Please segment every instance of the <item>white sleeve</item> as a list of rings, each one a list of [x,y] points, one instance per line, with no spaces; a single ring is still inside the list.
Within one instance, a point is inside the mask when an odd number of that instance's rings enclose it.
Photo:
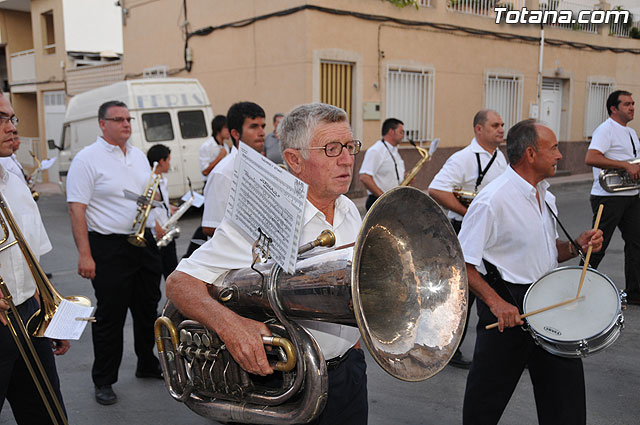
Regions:
[[[95,177],[90,165],[81,158],[75,157],[70,166],[67,177],[67,202],[76,202],[88,205],[92,197],[94,187],[95,187],[94,181]]]
[[[450,157],[449,157],[443,166],[434,177],[428,188],[450,192],[452,192],[455,185],[461,186],[465,181],[465,170],[463,164],[460,164],[459,155],[454,154]]]
[[[612,138],[612,134],[608,125],[601,125],[597,127],[592,136],[592,139],[589,145],[588,149],[592,149],[596,150],[600,152],[604,155],[608,152],[611,147]]]
[[[483,257],[486,247],[490,245],[495,235],[493,227],[496,221],[494,218],[494,213],[490,204],[476,199],[471,205],[462,222],[462,226],[458,236],[464,256],[465,262],[474,265],[484,272]]]
[[[211,182],[211,185],[206,193],[202,222],[202,227],[218,228],[222,221],[225,215],[228,198],[233,182],[229,177],[221,173],[215,173]]]
[[[365,156],[360,169],[359,174],[366,174],[371,176],[375,176],[378,169],[380,165],[382,159],[380,153],[381,151],[376,149],[372,150],[371,148],[365,152]]]

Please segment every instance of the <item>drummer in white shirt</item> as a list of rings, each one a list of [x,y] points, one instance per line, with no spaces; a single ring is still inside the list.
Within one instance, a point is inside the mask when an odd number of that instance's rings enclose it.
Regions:
[[[555,222],[549,208],[557,214],[554,196],[547,191],[549,184],[544,179],[555,174],[557,162],[562,158],[555,135],[549,128],[532,120],[525,120],[510,129],[507,138],[507,152],[510,164],[506,171],[483,189],[471,204],[463,222],[459,237],[466,263],[470,288],[478,298],[478,321],[476,342],[472,365],[468,376],[463,407],[463,424],[487,425],[497,424],[519,380],[524,368],[528,367],[533,385],[540,424],[586,424],[585,385],[581,359],[554,356],[535,344],[530,334],[518,328],[523,322],[520,317],[524,295],[531,284],[562,262],[576,256],[577,252],[571,243],[558,239]],[[602,246],[602,231],[586,230],[575,241],[585,252],[590,244],[596,253]],[[485,326],[497,321],[498,329],[486,330]]]
[[[309,184],[300,242],[304,243],[315,239],[322,230],[329,229],[335,232],[337,246],[355,241],[361,224],[361,218],[354,204],[343,195],[349,188],[353,172],[354,156],[360,149],[360,142],[353,139],[346,113],[341,109],[325,104],[311,104],[296,107],[284,118],[279,127],[284,158],[292,174]],[[200,322],[220,336],[233,357],[243,369],[253,374],[266,375],[273,372],[267,360],[261,336],[271,334],[264,324],[240,316],[220,304],[208,295],[207,286],[232,269],[249,267],[252,262],[252,241],[241,235],[231,222],[225,219],[210,240],[191,256],[180,263],[177,270],[168,279],[166,289],[168,298],[179,308],[184,315]],[[302,322],[304,326],[314,335],[328,363],[328,402],[317,424],[366,424],[368,414],[366,381],[366,366],[363,353],[359,346],[359,332],[357,328],[328,323]]]

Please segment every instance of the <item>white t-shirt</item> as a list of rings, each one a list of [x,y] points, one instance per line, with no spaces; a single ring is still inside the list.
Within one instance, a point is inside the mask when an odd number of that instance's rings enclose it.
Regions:
[[[556,244],[557,234],[555,221],[545,204],[545,200],[557,215],[555,197],[547,190],[549,183],[543,180],[536,186],[540,197],[540,205],[536,197],[536,189],[519,175],[509,165],[505,172],[484,188],[473,201],[462,223],[462,227],[458,236],[466,262],[474,265],[482,273],[486,273],[483,258],[497,267],[503,279],[516,284],[530,284],[558,266]]]
[[[0,163],[6,171],[10,172],[18,177],[22,182],[26,184],[25,174],[23,168],[19,162],[15,153],[8,157],[4,157],[0,158]]]
[[[24,183],[24,179],[16,176],[0,166],[0,190],[24,238],[38,260],[40,256],[50,251],[52,247],[43,224],[38,208],[28,188]],[[5,282],[16,306],[21,304],[34,295],[36,288],[35,282],[20,248],[15,245],[0,252],[0,274]],[[15,238],[12,231],[6,243],[12,242]]]
[[[207,227],[216,228],[220,226],[225,215],[228,198],[234,181],[233,178],[234,174],[235,162],[238,150],[234,146],[230,154],[224,157],[214,168],[208,179],[203,192],[205,198],[202,221],[202,227]]]
[[[209,137],[201,146],[199,150],[199,156],[200,166],[201,172],[205,170],[209,165],[213,161],[217,158],[223,148],[230,154],[230,148],[225,144],[220,145],[213,137]],[[203,180],[207,180],[207,176],[202,175]]]
[[[125,155],[119,147],[106,142],[102,137],[98,137],[96,142],[82,149],[74,158],[69,169],[67,180],[67,202],[77,202],[87,205],[86,218],[88,230],[103,234],[130,234],[137,211],[137,203],[133,200],[125,198],[124,193],[125,189],[139,195],[143,194],[151,174],[151,169],[144,153],[127,142]]]
[[[597,127],[592,136],[592,139],[588,149],[593,149],[599,151],[607,158],[614,160],[627,161],[634,159],[632,140],[635,147],[637,157],[640,157],[640,142],[634,129],[627,126],[623,126],[611,118],[609,118]],[[640,192],[637,190],[629,190],[610,193],[605,191],[600,185],[599,180],[600,168],[593,167],[594,182],[592,188],[591,194],[598,196],[636,196]]]
[[[359,174],[366,174],[372,176],[375,183],[383,192],[385,192],[397,186],[403,181],[405,172],[405,164],[399,153],[398,148],[383,140],[379,140],[365,152],[365,156],[360,169]],[[369,195],[372,192],[367,191]]]
[[[192,254],[189,258],[183,259],[176,269],[190,275],[207,283],[212,283],[225,276],[227,271],[249,267],[252,263],[251,248],[254,241],[250,240],[226,218],[217,229],[213,237]],[[301,245],[314,240],[324,230],[328,229],[333,231],[336,237],[336,247],[354,242],[357,237],[361,224],[361,219],[356,205],[343,195],[336,200],[333,226],[328,223],[324,215],[307,200],[303,218],[303,226],[300,239]],[[331,359],[342,355],[360,339],[359,328],[329,323],[302,320],[298,322],[310,331],[320,346],[325,359]],[[320,247],[313,250],[320,250],[325,249]]]
[[[474,192],[475,188],[475,184],[479,174],[476,153],[480,154],[480,159],[481,169],[484,170],[487,165],[491,160],[493,154],[488,152],[473,138],[470,144],[463,149],[456,152],[448,158],[446,162],[434,178],[428,188],[449,192],[453,192],[454,186],[460,186],[463,191]],[[481,183],[478,188],[478,192],[489,183],[503,173],[507,166],[507,162],[502,152],[498,148],[496,157],[491,166],[487,171]],[[448,219],[462,220],[462,216],[454,211],[448,210]]]

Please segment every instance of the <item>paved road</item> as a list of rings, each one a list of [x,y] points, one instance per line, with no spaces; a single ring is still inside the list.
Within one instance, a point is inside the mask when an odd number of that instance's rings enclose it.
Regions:
[[[172,400],[160,380],[142,380],[134,377],[135,358],[133,352],[131,323],[128,319],[125,332],[125,351],[118,382],[114,387],[120,401],[114,406],[100,406],[94,400],[90,372],[93,355],[90,334],[87,330],[80,340],[73,343],[68,354],[58,358],[63,393],[72,425],[88,425],[115,423],[138,424],[174,424],[187,425],[212,424],[209,420],[199,417],[181,404]],[[396,380],[387,375],[368,357],[370,425],[395,424],[459,424],[467,371],[448,367],[431,379],[420,383],[407,383]],[[584,360],[587,390],[588,424],[637,424],[640,413],[638,398],[640,392],[640,374],[637,361],[640,351],[640,307],[630,306],[625,314],[626,327],[618,341],[606,350]],[[93,292],[89,281],[79,278],[76,273],[77,256],[70,229],[66,206],[62,195],[44,195],[38,203],[55,250],[41,258],[44,269],[54,274],[52,280],[61,293],[67,295],[86,295],[93,299]],[[574,235],[589,226],[591,217],[588,201],[589,184],[555,185],[551,190],[557,195],[561,219]],[[500,424],[507,425],[537,424],[533,392],[526,370]],[[617,234],[600,269],[620,286],[624,283],[622,242]],[[198,215],[193,213],[180,220],[184,235],[190,235],[198,223]],[[464,354],[471,355],[476,331],[472,327],[463,346]],[[0,425],[15,424],[6,402],[0,417]],[[179,239],[178,250],[182,254],[186,249],[187,237]],[[472,316],[472,326],[475,321],[475,310]]]

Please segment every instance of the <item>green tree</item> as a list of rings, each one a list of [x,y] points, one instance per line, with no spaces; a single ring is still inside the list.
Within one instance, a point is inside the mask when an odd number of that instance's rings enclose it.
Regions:
[[[413,5],[417,10],[419,7],[418,0],[384,0],[382,1],[387,1],[390,3],[394,4],[396,7],[403,8],[407,6],[411,6]]]

